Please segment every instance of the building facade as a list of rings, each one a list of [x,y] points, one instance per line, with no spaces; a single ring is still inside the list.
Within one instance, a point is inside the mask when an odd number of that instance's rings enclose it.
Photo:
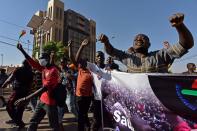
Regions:
[[[37,29],[33,29],[34,39],[34,49],[36,48],[40,48],[40,44],[42,43],[44,44],[50,41],[61,42],[63,43],[63,45],[67,46],[67,42],[70,40],[74,41],[72,45],[71,45],[73,49],[73,54],[75,55],[83,39],[88,38],[90,39],[90,43],[87,47],[82,53],[82,58],[87,58],[90,62],[94,62],[95,55],[96,49],[96,23],[92,20],[87,19],[87,18],[80,14],[70,9],[64,11],[64,4],[62,1],[58,0],[50,0],[48,3],[47,10],[45,11],[39,11],[34,14],[43,18],[43,19],[48,18],[53,22],[52,26],[51,27],[48,31],[41,32],[41,31]]]
[[[93,62],[94,62],[96,46],[96,28],[96,24],[93,20],[89,20],[80,14],[70,9],[64,12],[64,38],[63,43],[67,44],[68,41],[71,40],[73,41],[73,45],[71,45],[73,50],[73,54],[76,54],[82,41],[86,38],[88,38],[90,41],[89,45],[85,48],[83,52],[81,57],[86,58],[90,61]]]
[[[63,35],[64,19],[64,3],[59,0],[51,0],[48,2],[47,11],[47,15],[49,19],[53,21],[54,25],[53,23],[52,27],[49,32],[46,38],[45,37],[46,41],[57,41],[55,42],[63,41]]]

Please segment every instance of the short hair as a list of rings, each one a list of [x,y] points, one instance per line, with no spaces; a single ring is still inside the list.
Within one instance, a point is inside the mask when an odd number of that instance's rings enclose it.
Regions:
[[[195,66],[195,64],[193,63],[187,63],[187,68],[191,67],[189,66],[191,65]]]
[[[30,67],[30,66],[29,62],[25,59],[24,61],[23,59],[22,65],[25,67]]]
[[[139,36],[143,36],[148,42],[148,48],[149,48],[151,44],[150,41],[149,37],[147,35],[143,34],[137,34],[135,37],[135,38]]]
[[[142,36],[146,39],[148,39],[146,40],[150,42],[149,37],[147,35],[143,34],[138,34],[134,37],[136,38],[138,36]]]
[[[104,57],[105,57],[104,53],[101,51],[97,51],[96,54],[99,54],[103,56]]]
[[[6,69],[2,68],[0,70],[1,73],[5,73],[6,71]]]
[[[95,53],[102,54],[104,55],[105,54],[101,51],[98,51]]]

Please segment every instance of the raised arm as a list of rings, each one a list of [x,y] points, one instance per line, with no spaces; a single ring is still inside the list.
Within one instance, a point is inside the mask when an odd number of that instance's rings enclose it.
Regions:
[[[131,53],[132,53],[134,52],[130,52],[128,55],[128,53],[118,49],[114,48],[110,43],[107,36],[103,34],[101,34],[98,39],[98,41],[99,41],[104,44],[105,52],[106,50],[107,54],[113,57],[117,60],[121,61],[126,58],[130,57]]]
[[[69,59],[74,63],[72,64],[76,65],[76,62],[72,52],[72,48],[71,44],[73,44],[73,42],[74,41],[70,40],[68,42],[68,48],[69,52],[68,50],[69,54]]]
[[[71,47],[72,42],[71,40],[68,44],[69,50],[69,57],[71,61],[72,61],[75,66],[77,66],[77,61],[79,60],[79,56],[80,56],[83,49],[89,42],[88,39],[84,39],[81,44],[79,48],[75,57],[75,59],[72,53],[72,45]]]
[[[180,13],[177,13],[170,17],[169,21],[170,21],[172,26],[175,27],[178,33],[179,37],[179,42],[185,49],[189,49],[193,47],[194,43],[193,37],[191,33],[188,29],[183,22],[184,20],[184,14]]]
[[[98,39],[98,41],[99,41],[104,44],[104,47],[108,55],[109,54],[110,56],[114,56],[114,52],[115,48],[111,45],[107,36],[103,34],[101,34]]]
[[[81,44],[79,48],[75,57],[75,59],[76,63],[79,59],[79,55],[80,57],[82,50],[83,52],[83,48],[89,44],[89,40],[88,39],[84,39]]]
[[[20,106],[21,105],[26,104],[26,102],[27,102],[33,97],[38,96],[44,92],[45,91],[47,91],[47,88],[45,87],[43,87],[39,89],[33,93],[25,97],[19,99],[14,103],[16,106]]]
[[[47,88],[45,87],[43,87],[39,89],[33,93],[25,97],[25,98],[28,102],[32,97],[38,96],[44,92],[45,91],[47,91]]]
[[[17,47],[22,53],[31,66],[36,69],[40,71],[40,72],[45,68],[43,67],[37,62],[32,59],[25,51],[20,43],[19,44],[18,42]]]

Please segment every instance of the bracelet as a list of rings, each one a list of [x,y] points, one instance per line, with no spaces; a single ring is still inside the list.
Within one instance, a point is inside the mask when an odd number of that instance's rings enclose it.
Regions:
[[[26,101],[26,97],[24,97],[24,101]]]

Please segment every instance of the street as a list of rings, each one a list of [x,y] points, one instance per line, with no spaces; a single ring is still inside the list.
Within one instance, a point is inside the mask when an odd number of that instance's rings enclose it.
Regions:
[[[1,108],[0,109],[0,131],[17,131],[17,127],[16,127],[13,125],[6,124],[5,121],[10,120],[10,117],[9,117],[5,107]],[[74,115],[71,113],[65,113],[63,122],[64,128],[64,130],[69,131],[77,131],[77,123],[74,118]],[[46,115],[45,117],[41,122],[38,127],[38,131],[50,131],[50,126],[49,128],[48,119]],[[28,110],[25,110],[23,116],[23,120],[26,124],[25,128],[23,129],[22,130],[22,131],[27,129],[29,122],[30,119],[33,114],[33,112]],[[5,88],[4,93],[3,93],[6,100],[6,102],[8,98],[11,91],[11,89],[9,88]],[[90,116],[92,116],[91,112],[89,115]]]
[[[10,119],[5,108],[4,106],[4,108],[0,108],[0,131],[15,131],[18,129],[15,126],[11,125],[5,123],[5,121],[10,120]],[[74,121],[74,117],[71,113],[67,113],[64,115],[63,126],[64,124],[64,129],[68,131],[68,130],[72,131],[76,131],[77,129],[77,122],[71,122]],[[48,124],[48,119],[46,115],[45,117],[41,122],[39,125],[38,130],[39,131],[50,131],[50,128]],[[26,124],[25,128],[24,129],[25,131],[28,126],[28,123],[30,119],[33,114],[31,111],[27,111],[27,109],[24,113],[23,118],[23,120]]]

